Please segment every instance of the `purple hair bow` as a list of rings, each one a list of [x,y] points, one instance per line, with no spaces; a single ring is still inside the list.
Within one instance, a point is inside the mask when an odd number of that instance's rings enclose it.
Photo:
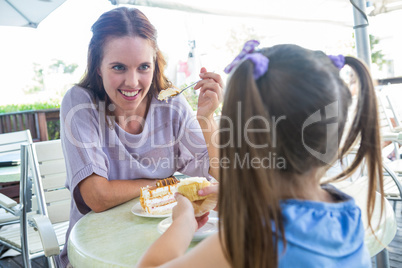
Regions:
[[[253,78],[256,80],[262,76],[268,69],[269,61],[269,59],[260,53],[252,53],[255,52],[255,48],[260,44],[259,41],[255,40],[251,40],[246,42],[242,50],[238,56],[224,69],[224,72],[228,74],[229,73],[236,67],[240,64],[241,61],[246,60],[251,60],[254,64]]]
[[[328,55],[328,56],[331,60],[333,63],[339,70],[343,68],[345,64],[345,57],[342,55]]]

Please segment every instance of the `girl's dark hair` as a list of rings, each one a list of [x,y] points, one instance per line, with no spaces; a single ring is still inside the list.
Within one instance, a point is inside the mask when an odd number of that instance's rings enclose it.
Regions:
[[[221,239],[225,249],[226,256],[232,267],[276,267],[278,263],[278,240],[280,236],[286,246],[277,182],[279,176],[281,180],[296,180],[297,175],[307,173],[311,168],[318,167],[328,168],[333,162],[344,157],[356,142],[361,141],[356,157],[350,167],[333,180],[349,177],[366,158],[368,168],[369,182],[368,215],[370,219],[374,209],[375,193],[377,186],[382,194],[382,168],[376,99],[373,83],[368,70],[362,62],[352,57],[346,57],[346,63],[353,68],[360,80],[360,91],[355,116],[345,139],[343,135],[352,98],[349,89],[339,75],[339,71],[323,52],[308,50],[295,45],[280,45],[258,51],[269,59],[268,71],[256,81],[253,77],[253,62],[244,60],[234,71],[229,79],[220,122],[220,157],[228,159],[229,167],[220,169],[219,210]],[[270,156],[270,162],[258,167],[252,164],[253,159],[265,159]]]
[[[110,10],[101,15],[91,28],[93,35],[90,41],[88,49],[87,69],[84,76],[77,85],[89,89],[97,97],[101,100],[105,100],[107,106],[110,102],[103,85],[102,79],[98,73],[104,54],[104,48],[107,42],[112,38],[119,38],[127,36],[134,37],[140,37],[146,39],[154,49],[155,53],[155,68],[152,82],[150,90],[150,94],[156,95],[162,90],[171,86],[171,83],[164,74],[164,70],[166,63],[164,58],[157,44],[157,31],[144,14],[139,10],[134,8],[121,7]]]

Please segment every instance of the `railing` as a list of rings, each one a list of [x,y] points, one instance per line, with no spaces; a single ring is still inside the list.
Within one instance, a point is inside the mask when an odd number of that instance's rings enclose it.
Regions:
[[[402,77],[393,77],[391,78],[379,79],[378,82],[379,85],[397,84],[398,84],[402,83]]]
[[[41,141],[49,140],[48,122],[53,121],[58,122],[60,119],[59,112],[59,108],[55,109],[36,110],[16,112],[10,113],[0,114],[0,133],[6,133],[29,129],[31,133],[34,142]]]

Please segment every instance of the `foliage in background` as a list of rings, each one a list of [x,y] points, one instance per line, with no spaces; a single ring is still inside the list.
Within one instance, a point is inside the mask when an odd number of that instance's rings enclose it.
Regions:
[[[0,114],[3,113],[9,113],[22,111],[37,110],[60,108],[60,100],[50,100],[47,102],[41,103],[25,104],[21,104],[17,105],[13,104],[10,105],[0,106]]]
[[[27,94],[31,94],[43,90],[44,86],[44,71],[43,67],[39,64],[35,63],[33,65],[34,74],[35,74],[32,80],[33,81],[32,86],[28,89],[23,91]]]
[[[388,61],[385,60],[385,56],[382,51],[382,50],[377,49],[377,45],[380,43],[380,39],[370,34],[369,36],[371,55],[371,61],[372,63],[377,65],[380,71],[381,70],[382,70],[383,65]],[[356,45],[355,43],[352,45],[354,50],[355,48],[356,50]],[[355,38],[354,33],[353,34],[353,38]]]
[[[7,113],[26,111],[38,110],[55,109],[60,108],[60,101],[58,100],[50,100],[50,101],[42,103],[26,104],[16,105],[12,105],[0,106],[0,114]],[[60,139],[60,120],[50,120],[52,121],[47,121],[48,137],[49,140]]]
[[[48,138],[49,140],[60,139],[60,120],[51,120],[53,121],[48,121],[47,124],[48,134]]]
[[[28,89],[23,90],[27,94],[31,94],[39,92],[45,90],[45,76],[49,74],[55,73],[64,74],[73,74],[78,67],[78,65],[74,63],[70,64],[66,64],[64,61],[57,59],[53,59],[53,63],[46,68],[40,64],[34,63],[33,70],[34,68],[34,76],[32,80],[33,82]]]
[[[53,60],[54,62],[49,67],[50,70],[57,73],[70,74],[74,73],[75,71],[78,67],[78,65],[74,63],[72,64],[66,64],[64,61],[55,59]]]
[[[376,46],[379,44],[380,40],[380,39],[372,35],[369,35],[370,40],[370,44],[372,63],[377,64],[379,68],[381,71],[383,66],[386,62],[385,58],[384,60],[385,55],[382,52],[382,50],[376,50]]]

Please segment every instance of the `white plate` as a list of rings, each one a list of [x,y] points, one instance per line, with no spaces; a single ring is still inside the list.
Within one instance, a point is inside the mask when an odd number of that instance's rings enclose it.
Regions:
[[[211,216],[212,213],[211,213],[208,221],[205,225],[195,232],[192,241],[199,241],[217,232],[218,230],[218,218],[216,217]],[[172,222],[172,218],[170,217],[168,218],[163,220],[158,224],[157,228],[158,232],[162,234],[168,229]]]
[[[163,218],[170,217],[171,215],[171,213],[162,215],[154,215],[144,211],[143,210],[139,201],[132,207],[131,212],[135,215],[143,217],[156,218]]]

